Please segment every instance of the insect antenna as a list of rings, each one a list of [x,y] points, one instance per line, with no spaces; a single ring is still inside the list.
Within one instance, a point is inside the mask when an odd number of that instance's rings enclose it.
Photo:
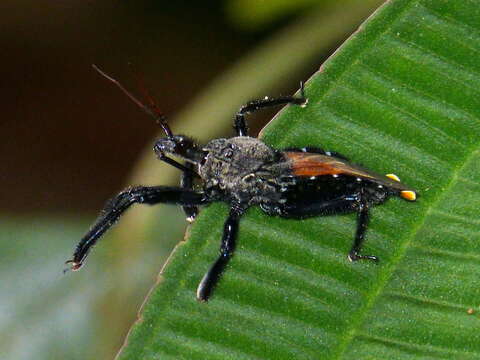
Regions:
[[[146,113],[154,118],[159,125],[161,126],[167,137],[172,138],[173,134],[169,126],[166,121],[166,117],[160,110],[151,96],[143,85],[141,79],[138,74],[134,72],[138,82],[140,86],[139,86],[143,96],[146,98],[149,104],[147,105],[139,100],[130,92],[117,80],[107,74],[94,64],[91,66],[101,75],[105,78],[113,83],[138,106]]]

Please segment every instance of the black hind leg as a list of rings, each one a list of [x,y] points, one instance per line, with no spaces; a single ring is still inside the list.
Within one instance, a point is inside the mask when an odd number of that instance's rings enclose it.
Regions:
[[[359,260],[371,260],[377,262],[379,257],[372,255],[362,255],[361,252],[364,242],[369,219],[369,210],[368,203],[362,199],[362,194],[354,197],[348,197],[346,196],[326,201],[314,202],[303,202],[300,204],[290,204],[283,209],[281,216],[285,217],[302,218],[325,215],[331,215],[348,213],[353,212],[357,212],[357,228],[353,244],[347,258],[352,262]]]
[[[378,262],[378,257],[373,255],[362,255],[360,254],[365,238],[365,234],[367,229],[369,218],[369,208],[367,204],[361,201],[357,213],[357,228],[355,237],[354,242],[350,251],[347,258],[351,261],[364,260],[362,259]]]

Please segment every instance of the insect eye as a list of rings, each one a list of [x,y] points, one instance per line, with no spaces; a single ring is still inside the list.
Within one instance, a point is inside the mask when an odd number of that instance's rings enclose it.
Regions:
[[[176,136],[175,139],[176,145],[180,147],[185,147],[188,143],[187,139],[185,137],[181,136]]]

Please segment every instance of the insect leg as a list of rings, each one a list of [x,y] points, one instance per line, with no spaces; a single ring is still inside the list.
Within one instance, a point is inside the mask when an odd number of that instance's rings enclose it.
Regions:
[[[368,204],[360,198],[360,200],[355,197],[342,197],[340,198],[326,201],[312,202],[305,202],[298,204],[290,204],[282,210],[281,216],[285,217],[304,218],[321,215],[331,215],[344,213],[348,213],[353,211],[357,211],[357,229],[353,245],[348,255],[348,259],[351,261],[355,261],[363,259],[378,261],[378,257],[371,255],[361,255],[360,253],[364,241],[369,218],[369,211]]]
[[[181,176],[180,185],[182,189],[188,190],[192,190],[193,188],[193,183],[194,173],[191,171],[183,171]],[[183,205],[182,208],[187,217],[187,221],[189,222],[193,222],[198,213],[198,208],[197,206],[189,205]],[[185,167],[192,169],[193,165],[193,164],[189,163],[185,163]]]
[[[232,206],[229,216],[224,225],[224,230],[220,250],[220,255],[202,279],[197,290],[197,299],[201,301],[208,301],[209,298],[213,290],[220,278],[225,268],[234,252],[240,218],[244,211]]]
[[[137,186],[123,191],[111,200],[109,200],[94,224],[91,228],[78,244],[71,260],[66,262],[71,264],[71,270],[78,270],[83,264],[89,252],[99,239],[109,228],[113,226],[123,213],[132,205],[137,203],[153,205],[159,203],[170,203],[191,206],[205,204],[207,200],[204,194],[192,191],[174,187],[160,186],[149,187]]]
[[[315,193],[308,193],[309,199],[308,201],[292,202],[286,204],[281,210],[281,217],[302,219],[316,216],[320,216],[340,214],[349,213],[356,210],[356,199],[348,197],[340,197],[335,199],[314,201]]]
[[[362,255],[360,254],[365,237],[366,230],[368,225],[369,217],[369,208],[366,202],[360,200],[357,215],[357,227],[354,242],[350,251],[348,255],[348,259],[353,262],[362,259],[371,260],[377,262],[379,257],[372,255]]]
[[[246,123],[245,116],[247,114],[261,109],[280,105],[289,104],[289,103],[293,104],[302,105],[306,104],[307,100],[304,93],[304,87],[303,82],[300,84],[301,88],[301,97],[289,96],[274,98],[270,98],[266,97],[263,99],[254,100],[249,102],[241,107],[239,111],[235,114],[234,127],[238,136],[248,136],[248,127]]]

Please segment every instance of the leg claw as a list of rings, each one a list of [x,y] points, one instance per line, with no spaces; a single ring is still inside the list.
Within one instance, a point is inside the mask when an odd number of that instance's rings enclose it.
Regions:
[[[360,260],[370,260],[376,263],[380,262],[379,261],[379,259],[377,256],[371,255],[361,255],[357,252],[353,251],[355,252],[350,252],[348,255],[348,260],[352,262],[354,262]]]

